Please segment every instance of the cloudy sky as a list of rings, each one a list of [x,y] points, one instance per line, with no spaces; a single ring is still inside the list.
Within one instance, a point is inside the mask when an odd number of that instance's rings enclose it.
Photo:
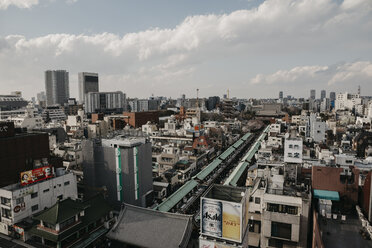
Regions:
[[[78,97],[77,73],[81,71],[98,72],[100,76],[100,91],[122,90],[130,97],[148,97],[152,95],[177,97],[183,93],[188,97],[194,97],[199,87],[201,96],[224,95],[229,88],[232,96],[248,98],[253,97],[276,97],[281,89],[285,95],[308,97],[310,88],[316,89],[318,96],[321,89],[339,92],[344,91],[355,92],[360,84],[363,95],[372,95],[372,0],[183,0],[131,0],[0,0],[0,94],[6,94],[19,89],[27,99],[44,90],[44,71],[48,69],[64,69],[70,71],[70,96]]]

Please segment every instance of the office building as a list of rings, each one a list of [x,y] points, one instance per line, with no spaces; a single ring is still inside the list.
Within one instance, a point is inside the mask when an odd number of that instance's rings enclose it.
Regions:
[[[123,202],[133,205],[147,207],[152,203],[153,186],[152,173],[152,156],[151,143],[144,138],[130,138],[118,136],[117,138],[111,139],[103,139],[99,142],[91,140],[87,140],[82,142],[83,152],[84,184],[93,187],[104,187],[107,189],[108,199],[112,204],[119,206]]]
[[[325,97],[326,99],[326,91],[325,90],[321,90],[321,99],[322,101]]]
[[[138,99],[128,102],[131,108],[131,112],[144,112],[158,110],[159,108],[159,102],[158,100],[150,99],[151,100],[144,99],[136,100]]]
[[[333,101],[336,99],[336,93],[334,92],[330,92],[330,100]]]
[[[98,73],[80,72],[78,73],[79,87],[79,100],[81,104],[85,103],[85,95],[90,92],[99,92],[99,80]]]
[[[207,110],[210,111],[214,109],[216,109],[217,106],[220,102],[220,97],[216,96],[211,96],[213,97],[209,97],[207,103]]]
[[[85,109],[86,113],[95,113],[99,112],[106,113],[121,113],[125,111],[126,105],[126,97],[124,93],[120,91],[115,91],[117,92],[90,92],[85,95]]]
[[[279,94],[279,99],[283,99],[283,91],[280,91]]]
[[[46,102],[47,106],[60,105],[65,105],[63,104],[68,102],[69,96],[69,74],[67,71],[63,70],[47,70],[49,71],[45,71],[45,80],[46,98]]]
[[[313,89],[311,90],[310,91],[310,99],[315,100],[316,98],[316,91],[317,90]]]

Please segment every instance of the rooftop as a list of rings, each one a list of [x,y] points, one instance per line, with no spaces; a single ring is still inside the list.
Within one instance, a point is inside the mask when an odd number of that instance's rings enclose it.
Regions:
[[[331,247],[344,248],[352,246],[353,247],[362,247],[366,248],[368,247],[372,247],[372,242],[363,238],[360,232],[362,225],[360,221],[356,215],[347,215],[345,221],[341,221],[339,215],[337,219],[327,219],[319,215],[320,220],[319,221],[320,229],[322,232],[322,239],[325,247]]]
[[[124,209],[120,212],[117,223],[109,232],[106,237],[123,243],[140,247],[148,247],[159,248],[166,247],[186,247],[190,238],[192,230],[192,216],[186,215],[167,213],[144,208],[137,207],[129,205],[125,205]]]

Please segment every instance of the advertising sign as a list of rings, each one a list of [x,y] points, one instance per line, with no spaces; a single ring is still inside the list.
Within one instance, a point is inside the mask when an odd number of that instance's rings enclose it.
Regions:
[[[43,167],[38,168],[28,171],[22,172],[21,175],[21,184],[22,186],[26,185],[40,181],[44,180],[48,178],[52,178],[54,176],[52,170],[51,166],[45,166]]]
[[[205,235],[233,241],[241,243],[242,239],[242,225],[243,227],[242,218],[242,204],[238,203],[224,201],[205,198],[202,198],[201,201],[201,233]]]

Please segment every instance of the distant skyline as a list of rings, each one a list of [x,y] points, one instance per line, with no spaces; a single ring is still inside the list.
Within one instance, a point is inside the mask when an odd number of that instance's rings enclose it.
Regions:
[[[196,88],[200,89],[200,97],[226,94],[228,88],[232,97],[245,98],[277,98],[279,91],[283,91],[284,96],[309,97],[311,89],[316,89],[318,99],[322,89],[327,90],[327,98],[330,91],[356,93],[359,84],[363,95],[372,95],[372,0],[203,0],[174,1],[168,0],[149,1],[77,0],[0,0],[0,94],[8,94],[12,91],[20,90],[25,98],[29,99],[45,89],[44,71],[49,70],[68,70],[70,77],[70,96],[78,99],[78,72],[95,72],[100,74],[100,91],[123,91],[129,97],[147,98],[152,95],[176,98],[183,94],[187,97],[196,97]]]

